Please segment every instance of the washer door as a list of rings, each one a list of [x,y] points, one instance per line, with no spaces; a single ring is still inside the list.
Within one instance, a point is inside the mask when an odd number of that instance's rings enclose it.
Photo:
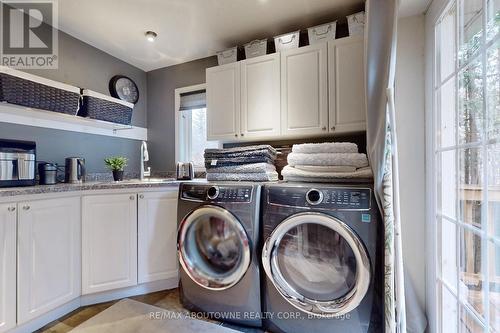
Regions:
[[[250,242],[244,228],[236,217],[228,211],[220,207],[211,205],[205,205],[193,211],[184,218],[180,224],[178,232],[178,252],[180,264],[188,276],[197,284],[207,289],[214,290],[224,290],[233,286],[241,279],[248,269],[251,257]]]
[[[301,213],[292,216],[280,223],[267,240],[264,245],[262,256],[263,266],[267,276],[277,289],[280,294],[293,306],[306,313],[321,317],[328,317],[345,314],[356,308],[364,297],[370,284],[370,265],[368,256],[365,248],[358,237],[350,227],[336,218],[320,213]]]

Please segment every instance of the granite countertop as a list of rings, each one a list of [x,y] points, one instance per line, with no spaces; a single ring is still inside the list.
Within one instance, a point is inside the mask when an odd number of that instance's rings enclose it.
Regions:
[[[135,179],[131,179],[118,182],[110,181],[94,181],[77,184],[60,183],[55,185],[39,185],[23,187],[18,187],[0,188],[0,197],[8,197],[22,195],[28,195],[65,192],[95,190],[116,189],[139,188],[154,188],[177,187],[181,181],[179,181],[174,178],[152,178],[143,180]],[[194,179],[194,181],[207,181],[204,179]]]

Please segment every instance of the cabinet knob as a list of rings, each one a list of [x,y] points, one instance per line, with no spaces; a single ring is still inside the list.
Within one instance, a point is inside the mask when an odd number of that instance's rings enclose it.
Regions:
[[[239,135],[243,137],[244,135],[244,133],[242,133]]]
[[[322,130],[325,131],[327,129],[325,125],[323,128],[322,126]]]
[[[25,210],[29,210],[30,208],[30,206],[28,205],[24,205],[23,208]]]
[[[14,207],[8,207],[8,211],[11,212],[15,211],[16,207],[12,206]]]
[[[238,134],[235,134],[235,137],[238,137]]]
[[[335,130],[335,126],[332,126],[331,129],[332,131]]]
[[[140,195],[139,196],[140,199],[144,199],[144,195],[142,194]]]
[[[136,197],[132,195],[128,198],[130,198],[130,200],[134,200],[135,198]]]

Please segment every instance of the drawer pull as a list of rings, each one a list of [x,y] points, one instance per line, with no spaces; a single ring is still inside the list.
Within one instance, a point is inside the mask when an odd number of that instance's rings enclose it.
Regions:
[[[144,199],[144,195],[142,194],[140,195],[139,196],[140,199]]]
[[[30,206],[28,205],[26,205],[24,206],[23,207],[24,210],[29,210],[30,208]]]
[[[17,207],[8,207],[8,211],[10,212],[14,212],[16,208]]]
[[[130,198],[130,200],[134,200],[135,198],[136,197],[132,195],[128,198]]]

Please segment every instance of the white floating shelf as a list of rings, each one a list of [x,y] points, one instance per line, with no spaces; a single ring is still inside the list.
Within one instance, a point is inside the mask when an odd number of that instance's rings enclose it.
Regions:
[[[60,130],[99,135],[138,140],[147,140],[147,129],[145,128],[127,125],[123,125],[109,122],[91,119],[43,110],[24,107],[3,102],[0,105],[0,122],[37,127],[48,128]]]

